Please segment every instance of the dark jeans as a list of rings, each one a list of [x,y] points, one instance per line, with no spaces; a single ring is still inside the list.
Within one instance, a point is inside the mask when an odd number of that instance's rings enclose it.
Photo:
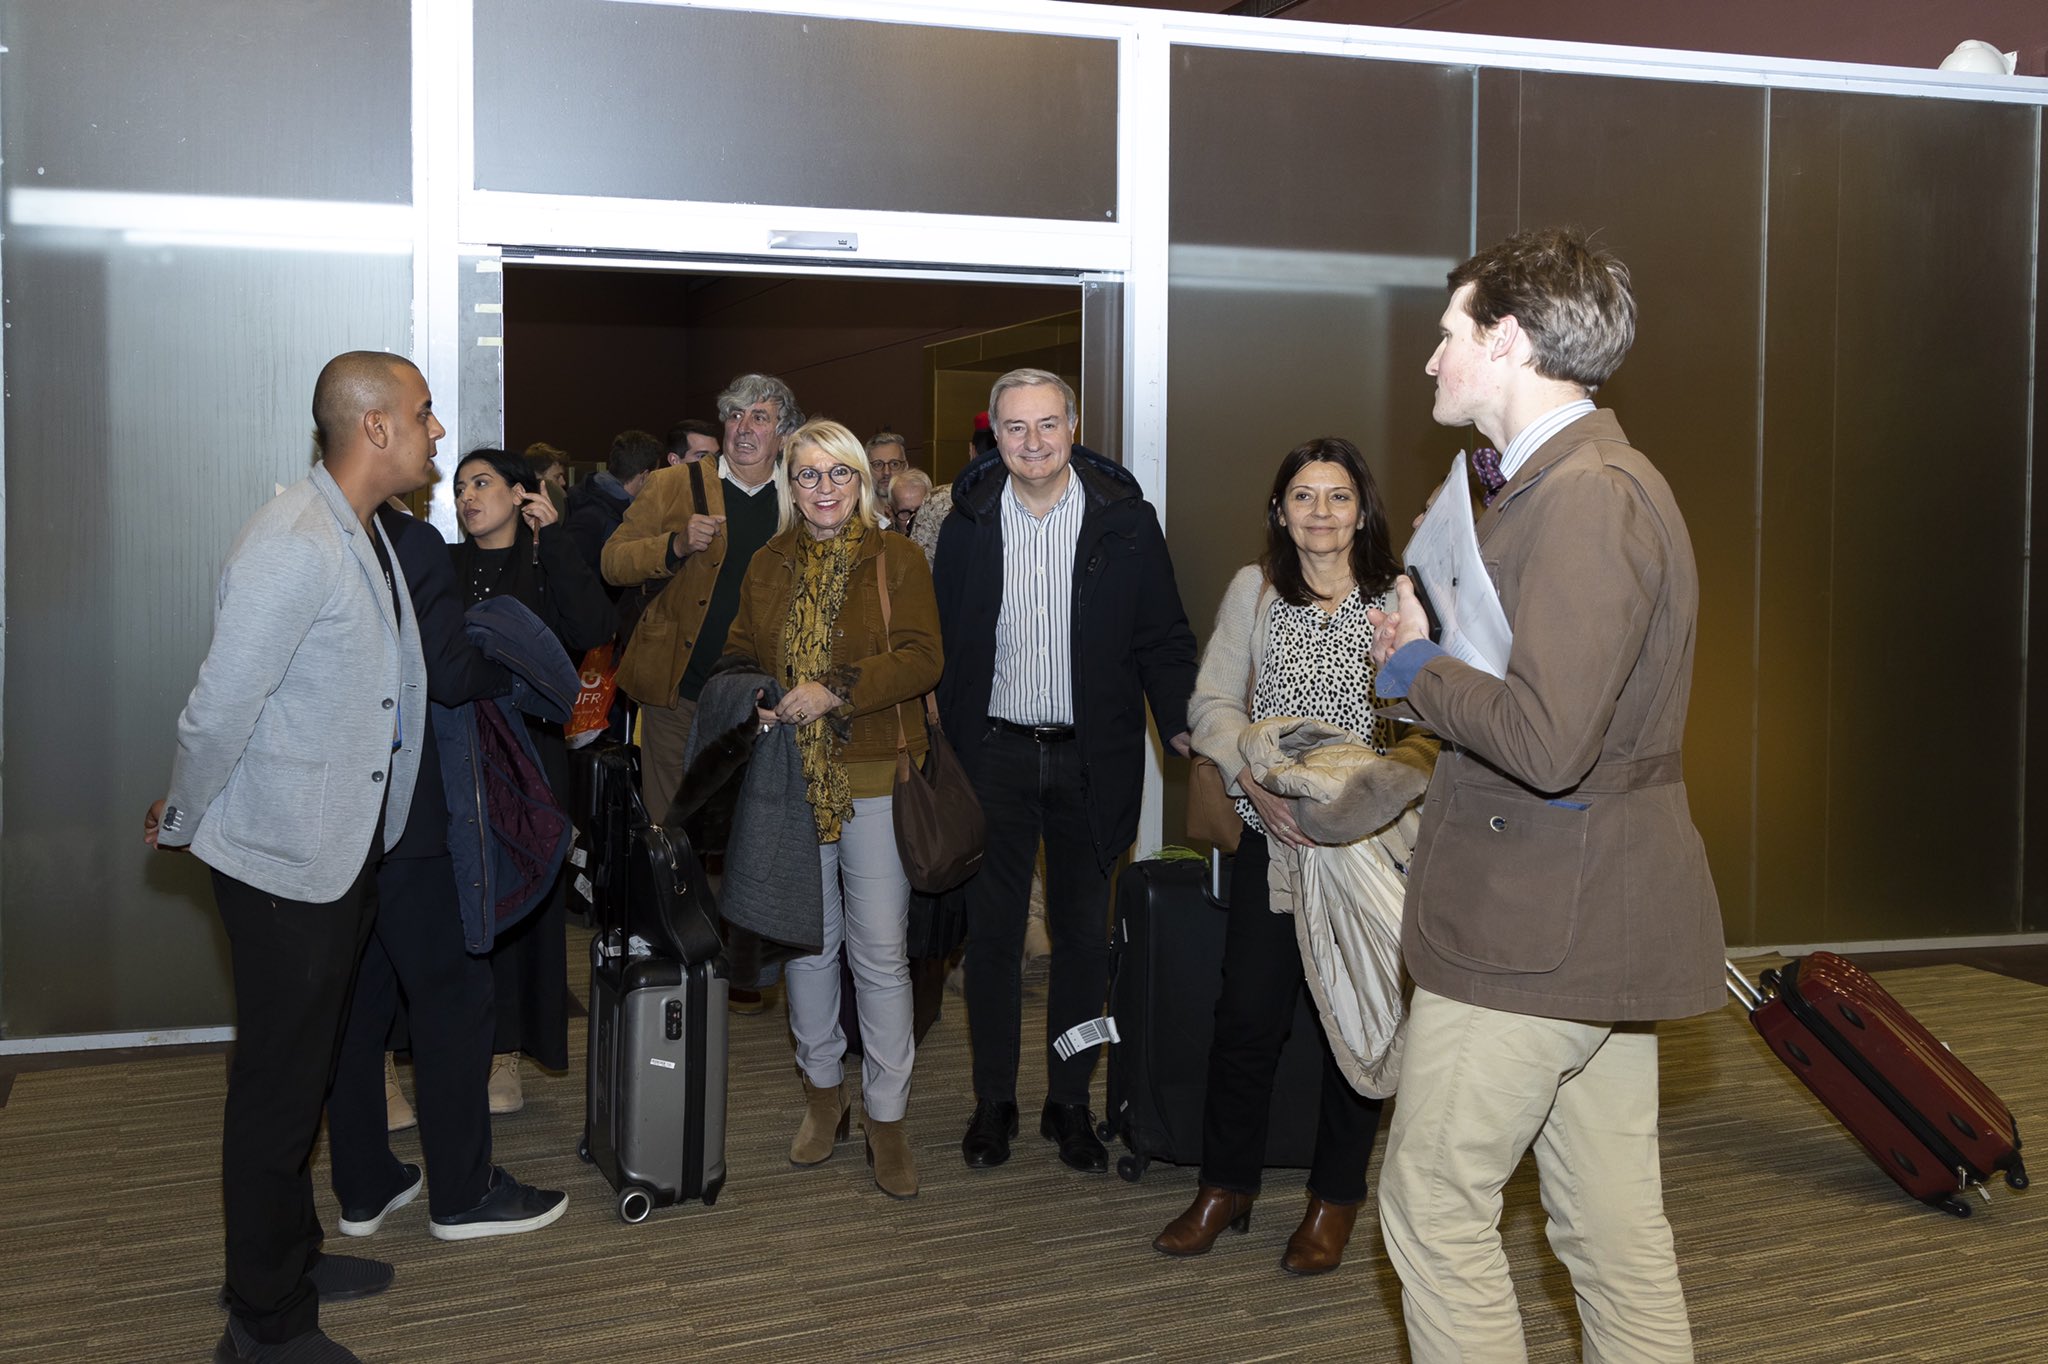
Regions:
[[[964,991],[971,1033],[974,1090],[978,1099],[1015,1102],[1021,1031],[1021,961],[1037,850],[1042,836],[1046,851],[1047,929],[1053,945],[1046,1024],[1048,1100],[1085,1106],[1098,1050],[1091,1047],[1062,1062],[1051,1049],[1051,1041],[1073,1025],[1102,1015],[1107,993],[1110,876],[1098,865],[1088,820],[1080,748],[1074,741],[1045,742],[990,727],[980,736],[975,787],[987,824],[987,845],[982,867],[966,888],[967,924]]]
[[[344,1210],[380,1207],[400,1186],[404,1170],[389,1148],[383,1066],[386,1038],[402,999],[407,1012],[414,1067],[421,1148],[430,1180],[431,1214],[448,1217],[480,1204],[487,1190],[492,1151],[487,1089],[493,1030],[492,970],[488,960],[466,951],[451,861],[445,856],[386,860],[376,878],[380,909],[363,955],[328,1108],[332,1187]]]
[[[1202,1183],[1245,1194],[1259,1193],[1275,1077],[1305,978],[1292,915],[1271,913],[1267,877],[1269,856],[1266,836],[1247,827],[1236,856],[1230,889],[1222,992],[1216,1007],[1204,1110]],[[1362,1202],[1366,1192],[1366,1175],[1383,1102],[1360,1096],[1344,1078],[1321,1031],[1317,1031],[1323,1057],[1318,1128],[1308,1186],[1312,1194],[1334,1204]]]
[[[306,1273],[319,1252],[322,1232],[315,1209],[310,1164],[322,1109],[335,1068],[350,990],[376,911],[374,851],[349,889],[334,902],[310,903],[281,899],[216,871],[213,889],[231,949],[237,1035],[230,1062],[221,1142],[227,1290],[230,1310],[254,1339],[276,1344],[317,1327],[319,1299]]]

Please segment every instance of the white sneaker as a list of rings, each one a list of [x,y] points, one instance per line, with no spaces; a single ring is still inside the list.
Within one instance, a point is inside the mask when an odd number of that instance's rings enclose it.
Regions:
[[[343,1209],[337,1225],[342,1234],[353,1237],[366,1237],[378,1231],[389,1213],[415,1200],[423,1188],[422,1168],[418,1164],[408,1163],[403,1167],[408,1183],[400,1189],[381,1207],[361,1209]]]

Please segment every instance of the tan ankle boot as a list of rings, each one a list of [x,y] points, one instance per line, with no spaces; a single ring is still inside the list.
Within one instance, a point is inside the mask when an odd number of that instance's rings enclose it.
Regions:
[[[520,1070],[520,1052],[494,1054],[487,1084],[488,1111],[494,1115],[504,1115],[518,1112],[523,1106],[523,1089]]]
[[[416,1125],[416,1113],[401,1088],[395,1070],[395,1059],[391,1053],[387,1052],[384,1059],[384,1072],[387,1107],[387,1130],[392,1133],[410,1129]]]
[[[815,1086],[805,1077],[801,1076],[807,1103],[806,1112],[789,1150],[790,1163],[799,1166],[813,1166],[830,1158],[837,1142],[847,1138],[850,1125],[850,1110],[844,1095],[844,1085],[827,1089]]]
[[[916,1197],[919,1189],[918,1178],[904,1120],[885,1122],[864,1116],[863,1127],[866,1138],[866,1156],[878,1188],[890,1197],[902,1200]]]

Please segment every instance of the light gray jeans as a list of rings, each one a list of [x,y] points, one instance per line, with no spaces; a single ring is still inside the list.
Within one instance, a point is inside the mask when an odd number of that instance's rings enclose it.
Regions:
[[[832,1089],[842,1082],[846,1039],[840,1025],[840,955],[843,944],[857,989],[857,1011],[863,1042],[862,1110],[868,1117],[888,1123],[905,1115],[914,1059],[913,1006],[906,950],[907,914],[910,890],[896,847],[891,796],[854,800],[854,817],[843,824],[840,841],[819,846],[824,905],[823,951],[786,963],[789,1016],[799,1066],[813,1085]]]

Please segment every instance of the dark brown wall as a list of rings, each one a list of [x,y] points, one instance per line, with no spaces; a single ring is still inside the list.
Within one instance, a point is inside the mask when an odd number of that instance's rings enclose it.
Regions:
[[[2018,74],[2048,75],[2048,7],[2039,0],[1971,0],[1934,5],[1926,0],[1836,0],[1832,3],[1785,4],[1782,0],[1723,0],[1685,5],[1628,0],[1302,0],[1281,7],[1275,17],[1296,20],[1861,63],[1933,68],[1964,38],[1981,39],[2018,54]],[[1229,0],[1121,0],[1134,7],[1222,13],[1233,8]]]
[[[913,464],[931,469],[925,346],[954,337],[1079,309],[1079,292],[1075,288],[748,276],[730,276],[701,282],[691,293],[688,397],[692,412],[709,413],[719,390],[735,375],[752,370],[776,374],[790,385],[807,414],[841,420],[864,439],[886,426],[905,436]],[[972,432],[937,432],[938,439],[965,442]]]
[[[1928,68],[1936,67],[1962,39],[1979,38],[2018,54],[2020,74],[2048,73],[2048,7],[2037,0],[1985,0],[1937,5],[1921,0],[1857,0],[1853,3],[1786,4],[1779,0],[1716,0],[1709,4],[1673,5],[1626,0],[1305,0],[1285,15],[1300,20],[1409,27],[1442,31]]]
[[[508,448],[517,450],[537,440],[564,448],[578,464],[602,465],[614,433],[635,426],[661,434],[687,412],[684,401],[686,279],[652,272],[508,266],[505,272],[505,429]]]
[[[715,396],[733,376],[750,370],[777,374],[792,386],[807,414],[841,419],[864,438],[887,426],[905,435],[914,462],[930,469],[925,347],[933,342],[1079,309],[1075,288],[902,281],[692,275],[513,265],[505,271],[505,426],[509,449],[541,439],[561,447],[578,463],[600,465],[616,431],[637,426],[661,435],[683,416],[714,418]],[[971,432],[939,433],[964,443]]]

